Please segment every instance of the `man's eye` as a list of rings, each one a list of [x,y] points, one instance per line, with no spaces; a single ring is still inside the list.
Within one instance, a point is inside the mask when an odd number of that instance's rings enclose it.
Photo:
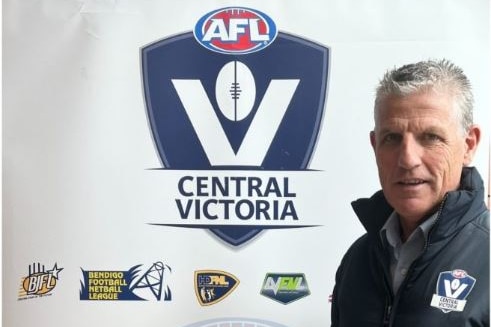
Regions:
[[[425,133],[423,136],[423,140],[427,142],[439,142],[443,140],[443,138],[436,134],[430,133]]]
[[[396,143],[400,141],[401,140],[401,136],[397,134],[393,133],[388,133],[390,134],[386,134],[383,138],[383,143],[390,144]]]

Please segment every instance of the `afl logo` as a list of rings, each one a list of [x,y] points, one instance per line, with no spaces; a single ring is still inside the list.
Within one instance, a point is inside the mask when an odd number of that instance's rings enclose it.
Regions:
[[[452,271],[452,276],[459,279],[464,278],[467,276],[467,272],[465,270],[457,269]]]
[[[226,54],[246,54],[259,51],[267,47],[273,42],[277,35],[277,30],[275,24],[271,18],[265,14],[257,10],[241,7],[226,7],[208,13],[198,20],[194,30],[194,35],[197,41],[206,48],[213,51]]]

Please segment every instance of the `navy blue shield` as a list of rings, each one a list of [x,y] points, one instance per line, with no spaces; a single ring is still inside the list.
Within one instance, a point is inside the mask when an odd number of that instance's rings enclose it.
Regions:
[[[432,297],[431,306],[441,309],[445,314],[453,311],[460,312],[464,310],[466,303],[466,299],[474,287],[476,280],[475,278],[467,274],[466,270],[456,269],[455,270],[442,272],[440,273],[437,281],[436,292]]]
[[[329,49],[316,43],[281,32],[273,43],[263,50],[245,55],[233,55],[214,52],[203,47],[195,40],[193,33],[189,32],[158,41],[142,48],[141,53],[144,94],[149,122],[158,154],[164,169],[191,170],[307,170],[314,151],[323,116],[328,79]],[[210,229],[223,240],[234,245],[242,244],[261,231],[263,227],[245,226],[223,226]],[[275,118],[269,123],[268,116],[277,111]]]
[[[442,296],[462,300],[466,299],[469,294],[473,288],[476,281],[474,277],[467,275],[466,271],[460,270],[441,272],[439,276],[437,281],[436,294]]]

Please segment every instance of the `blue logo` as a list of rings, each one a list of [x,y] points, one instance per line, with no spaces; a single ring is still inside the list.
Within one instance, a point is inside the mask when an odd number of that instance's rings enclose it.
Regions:
[[[201,169],[302,170],[307,168],[314,150],[323,116],[327,82],[329,50],[315,43],[283,33],[279,33],[276,42],[262,52],[236,57],[207,51],[198,44],[190,32],[152,43],[142,49],[142,69],[145,98],[150,125],[159,156],[166,169]]]
[[[228,244],[238,246],[250,240],[265,229],[312,227],[300,223],[294,201],[296,195],[290,186],[288,178],[243,176],[254,171],[307,171],[314,151],[323,117],[327,86],[329,62],[329,48],[287,33],[279,33],[262,51],[238,55],[208,50],[197,42],[193,33],[189,32],[158,41],[142,48],[142,79],[149,123],[158,154],[164,170],[186,170],[187,175],[182,177],[176,186],[179,196],[175,201],[177,223],[164,223],[155,225],[190,228],[208,229]],[[204,25],[221,10],[206,15],[201,21]],[[227,171],[229,176],[213,173],[213,171]],[[251,17],[249,24],[261,21]],[[260,222],[279,222],[273,226]],[[267,21],[266,15],[253,11]]]
[[[445,313],[453,311],[460,312],[464,310],[466,303],[466,299],[474,287],[476,280],[475,278],[467,274],[465,270],[458,269],[451,271],[441,272],[437,281],[436,294],[433,295],[431,306],[441,309]]]
[[[241,7],[228,7],[213,11],[203,16],[197,23],[194,30],[194,35],[197,41],[207,49],[221,53],[230,54],[246,54],[262,50],[273,42],[277,35],[277,30],[274,21],[267,15],[257,10]]]
[[[156,262],[145,270],[141,270],[142,265],[138,265],[124,271],[114,270],[82,270],[83,278],[81,282],[80,300],[113,301],[144,301],[148,300],[165,301],[171,301],[172,297],[171,291],[167,283],[167,279],[166,275],[171,272],[171,268],[161,262]]]

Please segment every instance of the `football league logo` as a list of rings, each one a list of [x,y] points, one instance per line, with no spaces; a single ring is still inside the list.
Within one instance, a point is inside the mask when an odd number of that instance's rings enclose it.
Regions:
[[[194,30],[194,34],[197,41],[207,49],[221,53],[232,54],[245,54],[255,52],[263,49],[273,42],[277,34],[276,26],[271,18],[265,14],[257,10],[241,7],[229,7],[216,10],[209,13],[202,17],[197,23]]]
[[[312,155],[322,119],[327,79],[327,66],[328,52],[326,48],[287,34],[280,33],[273,44],[259,53],[244,55],[237,58],[209,51],[199,45],[190,32],[146,46],[142,51],[144,90],[150,124],[160,157],[165,168],[178,169],[220,169],[299,170],[307,168]],[[200,59],[196,60],[197,53]]]
[[[451,271],[441,272],[437,281],[436,294],[434,294],[431,302],[431,306],[441,309],[445,313],[453,311],[460,312],[464,310],[466,303],[466,299],[474,287],[476,280],[473,276],[468,275],[466,271],[459,269]]]
[[[203,306],[211,305],[219,302],[229,295],[239,284],[239,280],[233,275],[224,271],[212,270],[201,270],[195,272],[194,279],[195,292],[199,303]]]
[[[21,279],[21,286],[19,291],[19,295],[18,299],[22,300],[39,297],[52,295],[52,291],[54,290],[57,285],[59,278],[59,274],[64,268],[58,268],[56,262],[51,270],[46,270],[45,266],[38,263],[37,264],[33,263],[33,264],[29,266],[29,272],[27,276]]]
[[[304,274],[298,273],[268,273],[265,278],[263,284],[261,291],[261,294],[271,299],[284,304],[288,304],[299,299],[310,295],[310,291]]]
[[[149,121],[157,151],[164,169],[196,171],[202,170],[239,171],[292,171],[307,170],[315,147],[323,116],[329,64],[329,49],[316,43],[277,30],[275,23],[269,16],[257,10],[240,7],[227,7],[210,12],[198,20],[193,31],[164,39],[143,47],[141,52],[144,93]],[[254,216],[259,221],[263,212],[264,219],[279,220],[289,217],[297,218],[293,202],[284,204],[273,203],[274,198],[263,196],[264,192],[258,190],[278,181],[247,181],[249,198],[242,208],[229,206],[231,195],[227,187],[229,180],[244,178],[232,176],[211,192],[221,193],[222,198],[197,198],[185,186],[195,181],[193,176],[184,176],[178,187],[179,193],[186,199],[191,199],[196,202],[176,200],[176,207],[182,219],[186,221],[192,212],[196,219],[204,217],[213,221],[213,227],[203,224],[191,226],[185,221],[175,224],[158,224],[167,226],[209,229],[224,241],[234,246],[243,244],[268,227],[263,225],[234,225],[220,224],[220,220],[229,220],[228,214],[237,216],[241,222]],[[264,198],[265,204],[248,205],[253,196]],[[295,228],[308,226],[285,226],[276,228]],[[234,196],[241,197],[238,185]],[[210,183],[221,177],[210,176]],[[206,185],[196,179],[197,187]],[[276,192],[277,198],[285,199]]]
[[[164,301],[172,301],[172,292],[167,282],[168,276],[171,272],[171,267],[159,261],[154,263],[147,270],[142,270],[143,265],[137,265],[132,267],[128,270],[82,270],[83,278],[81,281],[80,300],[99,301],[145,301],[149,300]]]

